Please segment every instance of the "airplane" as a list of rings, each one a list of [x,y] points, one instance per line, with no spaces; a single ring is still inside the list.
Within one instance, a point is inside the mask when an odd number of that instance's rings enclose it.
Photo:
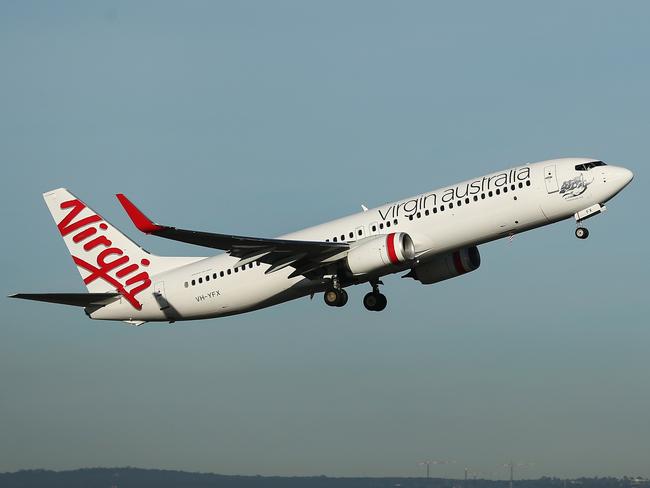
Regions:
[[[223,251],[212,257],[167,257],[154,255],[140,247],[63,187],[44,193],[44,199],[89,293],[17,293],[9,297],[80,306],[91,319],[122,321],[131,325],[141,325],[147,322],[172,322],[222,317],[249,312],[321,292],[327,305],[342,308],[348,301],[347,286],[369,283],[371,290],[362,301],[368,311],[384,311],[388,301],[379,289],[382,276],[397,273],[425,284],[433,284],[474,271],[482,264],[478,245],[574,217],[576,223],[575,236],[585,240],[589,234],[582,222],[605,211],[605,204],[632,181],[633,173],[626,168],[608,165],[595,158],[563,158],[521,165],[370,209],[364,206],[361,212],[272,239],[187,230],[155,223],[144,214],[122,193],[116,196],[137,229],[146,234]]]

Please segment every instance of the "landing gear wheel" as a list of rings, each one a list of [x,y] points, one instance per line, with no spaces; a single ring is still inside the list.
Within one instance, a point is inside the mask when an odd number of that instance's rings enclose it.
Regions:
[[[336,306],[339,301],[339,291],[335,289],[330,289],[325,291],[324,295],[324,299],[325,303],[329,306]]]
[[[327,289],[324,294],[324,300],[327,305],[330,306],[342,307],[347,303],[348,299],[348,295],[346,291],[342,289]]]
[[[387,304],[387,300],[386,296],[380,293],[378,297],[379,298],[379,302],[375,310],[376,311],[382,311],[386,308]]]
[[[364,297],[363,302],[364,306],[367,310],[374,311],[376,306],[377,306],[378,302],[377,294],[376,294],[372,292],[368,292]]]
[[[363,303],[366,309],[373,311],[380,311],[384,310],[387,304],[386,296],[378,292],[370,292],[364,296]]]
[[[583,227],[579,227],[575,230],[575,234],[578,239],[587,239],[589,235],[589,230]]]
[[[339,297],[339,303],[336,305],[339,307],[343,307],[348,301],[348,296],[347,292],[343,289],[342,288],[339,292],[340,296]]]

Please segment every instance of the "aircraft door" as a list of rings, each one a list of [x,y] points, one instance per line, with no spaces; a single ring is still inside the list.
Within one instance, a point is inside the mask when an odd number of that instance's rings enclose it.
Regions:
[[[160,281],[155,283],[154,287],[153,296],[161,311],[166,309],[169,308],[169,304],[166,299],[165,293],[164,282]]]
[[[544,176],[547,193],[554,193],[559,191],[559,188],[556,173],[556,165],[551,165],[544,168]]]

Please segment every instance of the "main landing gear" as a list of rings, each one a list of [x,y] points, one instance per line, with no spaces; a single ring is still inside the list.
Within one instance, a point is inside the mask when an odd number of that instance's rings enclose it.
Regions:
[[[325,303],[329,306],[342,307],[347,303],[348,299],[348,295],[346,291],[341,287],[337,277],[333,277],[331,285],[327,288],[324,294],[324,299]]]
[[[387,298],[383,294],[379,292],[378,286],[380,282],[378,281],[372,281],[371,283],[373,291],[369,293],[364,296],[363,303],[366,309],[370,311],[381,311],[385,309],[387,304]]]
[[[332,288],[325,291],[324,296],[324,300],[327,305],[332,306],[341,307],[345,305],[348,300],[348,296],[347,292],[343,289],[336,289]]]
[[[348,299],[348,293],[341,287],[337,277],[335,275],[332,279],[330,284],[324,293],[324,301],[328,306],[341,307],[347,303]],[[365,295],[363,302],[365,308],[371,311],[381,311],[385,309],[387,305],[387,301],[386,296],[379,292],[379,284],[381,284],[380,280],[371,281],[373,291]]]

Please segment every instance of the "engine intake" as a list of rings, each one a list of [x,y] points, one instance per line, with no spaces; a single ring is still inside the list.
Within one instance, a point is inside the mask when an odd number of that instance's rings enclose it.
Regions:
[[[481,263],[480,254],[476,246],[465,248],[436,256],[431,260],[413,268],[405,277],[410,277],[419,281],[423,284],[432,284],[462,275],[475,270],[479,268]]]
[[[415,259],[415,247],[411,238],[408,234],[400,232],[383,235],[379,235],[358,241],[358,245],[352,248],[347,255],[347,265],[351,272],[355,275],[371,274],[387,268],[396,267]]]

